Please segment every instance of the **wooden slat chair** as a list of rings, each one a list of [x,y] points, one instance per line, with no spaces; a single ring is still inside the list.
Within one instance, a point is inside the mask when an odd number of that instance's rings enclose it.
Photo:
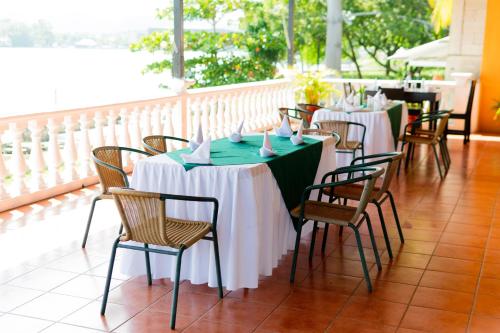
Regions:
[[[471,125],[471,117],[473,106],[476,85],[477,81],[472,79],[471,83],[468,99],[466,108],[465,113],[451,113],[450,119],[459,119],[464,121],[464,125],[463,129],[446,129],[444,134],[454,134],[463,135],[464,137],[463,143],[466,144],[470,141]]]
[[[114,187],[129,187],[128,177],[126,173],[123,169],[122,156],[123,151],[142,154],[148,156],[153,156],[150,153],[132,148],[116,146],[104,146],[93,149],[92,156],[102,189],[102,193],[93,198],[91,207],[82,244],[82,248],[85,248],[89,232],[96,203],[103,199],[112,199],[112,196],[109,192],[109,188]]]
[[[415,121],[406,125],[403,135],[399,139],[402,143],[401,148],[401,152],[404,152],[404,148],[406,144],[411,145],[422,144],[431,145],[433,149],[436,162],[441,179],[443,179],[449,168],[449,162],[448,164],[449,154],[446,158],[446,154],[447,149],[443,148],[443,140],[444,133],[450,114],[446,112],[447,113],[441,113],[434,115],[430,115],[418,121]],[[412,129],[421,127],[423,123],[429,122],[433,122],[437,122],[436,128],[427,135],[418,134]],[[443,160],[444,170],[442,170],[436,146],[440,145],[440,153]],[[408,151],[405,166],[406,169],[410,159],[409,157],[410,151]],[[399,167],[398,169],[398,175],[399,173]]]
[[[377,178],[383,174],[384,170],[380,168],[342,168],[324,175],[321,184],[308,186],[303,192],[300,205],[293,209],[290,213],[297,221],[293,224],[297,233],[296,238],[290,280],[293,283],[294,282],[301,235],[303,225],[309,221],[314,221],[313,233],[311,242],[310,253],[310,257],[313,255],[318,222],[322,222],[326,224],[333,224],[351,228],[354,232],[356,239],[361,262],[368,290],[372,291],[372,286],[366,262],[360,234],[358,229],[364,221],[366,221],[378,269],[382,268],[373,232],[369,215],[366,211],[366,207],[371,198],[373,189]],[[363,183],[363,191],[357,207],[336,204],[321,201],[324,189],[328,188],[335,189],[335,187]],[[352,174],[354,172],[358,172],[363,174],[363,175],[345,180],[338,180],[339,176]],[[308,199],[313,190],[319,191],[317,200]]]
[[[282,120],[284,116],[288,116],[292,127],[294,122],[297,128],[303,120],[304,129],[305,128],[309,128],[313,113],[308,111],[303,110],[284,107],[280,107],[282,108],[279,108],[280,120]]]
[[[147,136],[143,138],[143,145],[146,151],[153,155],[164,153],[168,151],[168,147],[167,142],[169,140],[187,143],[190,141],[182,138],[160,135],[150,135],[152,136]]]
[[[397,211],[396,205],[392,193],[388,190],[397,171],[398,166],[404,155],[400,152],[391,152],[389,153],[375,154],[357,158],[352,161],[350,167],[377,167],[384,168],[384,173],[379,179],[379,185],[375,184],[374,188],[370,197],[369,202],[375,205],[377,208],[389,257],[393,258],[391,246],[382,209],[382,204],[389,199],[401,243],[404,243],[404,238]],[[360,201],[362,196],[364,188],[362,184],[350,184],[336,187],[332,190],[328,188],[323,191],[323,194],[329,196],[329,203],[337,199],[344,199],[344,205],[349,200]],[[323,237],[322,252],[324,255],[328,233],[328,226],[326,224]],[[341,226],[338,234],[342,236],[343,227]]]
[[[364,156],[364,144],[366,132],[366,127],[364,124],[353,122],[347,121],[325,120],[314,122],[314,125],[320,129],[324,130],[333,131],[337,133],[340,137],[340,141],[337,147],[337,153],[351,153],[355,159],[356,153],[357,150],[361,151],[361,156]],[[361,130],[361,141],[349,140],[350,129],[355,126]]]
[[[145,255],[148,285],[152,286],[152,279],[149,252],[176,256],[177,259],[171,310],[170,328],[175,329],[176,316],[182,256],[184,251],[200,240],[209,240],[213,242],[219,298],[223,298],[223,293],[217,233],[218,202],[217,198],[175,195],[136,191],[131,189],[113,188],[109,190],[113,196],[120,214],[125,233],[121,235],[114,241],[109,266],[102,303],[101,314],[105,313],[117,248],[143,251]],[[166,210],[166,200],[171,200],[198,203],[207,203],[213,205],[212,217],[211,222],[183,220],[169,217]],[[129,241],[144,243],[144,247],[123,243]],[[149,245],[165,246],[173,249],[150,248]]]

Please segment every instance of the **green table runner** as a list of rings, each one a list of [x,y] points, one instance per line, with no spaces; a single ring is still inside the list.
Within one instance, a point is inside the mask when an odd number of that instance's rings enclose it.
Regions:
[[[296,146],[292,144],[289,138],[283,138],[272,135],[269,136],[273,149],[277,155],[272,157],[260,157],[259,150],[262,145],[263,139],[263,135],[245,136],[242,142],[238,143],[230,142],[227,138],[211,141],[211,158],[213,166],[251,164],[266,163],[272,171],[273,175],[276,180],[287,208],[291,210],[299,204],[303,190],[314,182],[322,151],[322,141],[304,137],[304,144]],[[168,152],[167,155],[184,166],[185,170],[189,170],[200,165],[196,164],[185,164],[180,156],[182,153],[191,153],[190,149],[182,149],[172,152]]]
[[[397,148],[398,140],[400,133],[402,117],[402,110],[403,106],[401,103],[397,103],[397,104],[388,109],[387,110],[388,115],[390,120],[392,133],[394,140],[395,149]]]

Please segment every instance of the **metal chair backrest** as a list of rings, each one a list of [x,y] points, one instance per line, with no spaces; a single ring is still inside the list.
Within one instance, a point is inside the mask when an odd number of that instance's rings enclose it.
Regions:
[[[373,168],[376,169],[366,175],[358,178],[358,182],[364,181],[364,185],[360,200],[357,208],[355,216],[351,219],[351,223],[356,223],[360,215],[365,212],[367,206],[369,202],[376,183],[379,178],[384,172],[384,168]],[[365,180],[364,178],[368,176]]]
[[[387,192],[394,176],[397,172],[398,167],[399,163],[403,158],[403,152],[389,152],[391,153],[374,154],[356,158],[351,162],[351,166],[364,167],[374,166],[379,167],[383,167],[385,171],[383,175],[378,179],[382,179],[382,183],[377,192],[375,196],[378,200],[385,192]],[[361,163],[357,162],[361,161]]]
[[[142,243],[169,246],[175,245],[174,242],[170,241],[164,231],[165,225],[165,201],[161,199],[161,195],[158,193],[142,192],[124,188],[111,188],[110,192],[113,196],[122,220],[125,233],[121,238],[122,241],[134,241]]]
[[[313,113],[311,112],[298,109],[288,108],[284,107],[280,107],[279,110],[280,120],[282,120],[284,116],[288,116],[291,122],[295,120],[296,123],[300,123],[302,120],[304,128],[310,128],[310,120],[312,117]]]
[[[333,136],[335,139],[335,146],[337,147],[339,144],[341,139],[339,135],[339,134],[334,131],[322,130],[321,129],[309,128],[310,129],[305,129],[303,130],[303,134],[308,135],[328,136]]]
[[[436,129],[433,136],[433,140],[437,141],[443,135],[445,130],[446,130],[447,125],[450,115],[450,113],[442,113],[444,114],[440,114],[436,117],[438,118]]]
[[[92,153],[97,173],[102,187],[103,193],[107,194],[110,187],[128,187],[128,181],[125,172],[123,171],[122,154],[121,147],[113,146],[106,146],[95,148]]]
[[[314,123],[319,129],[331,131],[335,132],[340,136],[340,141],[337,145],[337,148],[342,149],[350,149],[347,145],[348,140],[349,136],[350,126],[358,126],[361,130],[361,138],[360,142],[364,145],[364,140],[366,132],[366,126],[360,123],[346,121],[328,120],[321,120],[323,121],[318,121]]]
[[[466,110],[465,115],[466,113],[466,117],[470,118],[471,113],[472,113],[474,98],[475,93],[475,89],[477,81],[475,80],[471,80],[471,84],[468,98]]]
[[[152,155],[156,155],[167,152],[168,150],[167,140],[170,140],[182,142],[188,142],[190,141],[182,138],[160,135],[150,135],[152,136],[147,136],[143,138],[143,145],[145,150]]]

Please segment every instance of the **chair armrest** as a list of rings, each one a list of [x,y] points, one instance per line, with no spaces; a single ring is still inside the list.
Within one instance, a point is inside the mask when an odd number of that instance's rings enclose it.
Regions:
[[[137,153],[142,154],[148,156],[153,156],[152,154],[148,153],[148,152],[133,148],[127,147],[120,147],[120,150],[122,150]]]
[[[219,205],[218,201],[216,198],[212,197],[190,196],[182,195],[166,194],[162,193],[161,195],[160,193],[160,199],[164,201],[167,200],[185,201],[194,202],[206,202],[213,203],[214,205],[213,213],[212,218],[212,223],[214,230],[215,228],[216,230]]]
[[[121,169],[115,166],[102,161],[93,155],[92,156],[93,161],[97,164],[113,170],[119,173],[122,177],[124,181],[125,187],[128,188],[129,186],[128,178],[125,172]]]

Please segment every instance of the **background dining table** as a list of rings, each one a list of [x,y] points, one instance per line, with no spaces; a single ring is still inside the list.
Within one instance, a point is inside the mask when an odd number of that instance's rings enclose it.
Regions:
[[[288,250],[293,249],[295,232],[287,205],[274,175],[285,170],[289,181],[302,179],[300,160],[281,164],[278,171],[271,169],[268,163],[217,165],[199,166],[192,168],[176,161],[178,155],[162,154],[141,160],[135,165],[130,187],[143,191],[158,192],[183,195],[216,197],[219,201],[218,230],[223,285],[229,290],[258,287],[259,275],[271,275],[279,260]],[[207,283],[211,286],[216,286],[215,265],[211,241],[201,241],[184,252],[181,274],[181,279],[190,280],[194,284]],[[323,175],[336,167],[335,143],[333,137],[309,137],[310,146],[303,149],[312,149],[313,141],[322,144],[316,170],[309,182],[319,183]],[[192,220],[210,220],[211,209],[210,205],[177,203],[166,201],[167,216]],[[165,255],[151,254],[151,265],[153,278],[169,278],[175,275],[175,258]],[[120,264],[122,272],[131,275],[145,275],[145,260],[143,254],[128,250],[123,256]],[[281,142],[280,149],[289,144],[289,150],[295,150],[288,138],[286,142]],[[263,135],[259,135],[256,140],[261,144]],[[287,200],[301,201],[296,197]],[[216,150],[212,141],[212,152]]]
[[[392,101],[384,109],[377,111],[367,108],[351,112],[346,112],[334,107],[323,108],[314,112],[311,123],[324,120],[331,120],[348,121],[360,123],[366,126],[366,131],[364,143],[364,151],[365,155],[391,152],[398,149],[398,143],[397,139],[403,132],[408,120],[408,111],[406,103],[401,101]],[[352,154],[343,154],[337,153],[337,164],[339,167],[349,165],[352,159]],[[349,135],[349,140],[357,140],[361,141],[362,135],[361,129],[357,126],[352,126]],[[356,156],[361,156],[359,150]]]

